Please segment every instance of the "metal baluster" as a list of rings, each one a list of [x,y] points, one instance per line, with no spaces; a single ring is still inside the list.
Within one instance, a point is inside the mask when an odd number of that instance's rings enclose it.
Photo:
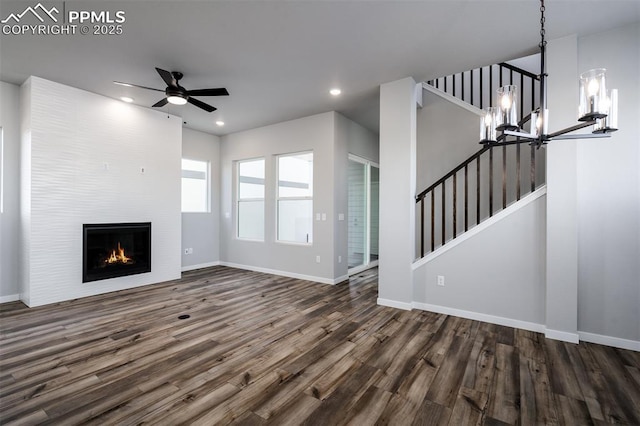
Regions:
[[[507,174],[507,170],[506,165],[507,167],[506,157],[507,153],[506,152],[506,145],[503,145],[503,150],[502,151],[503,157],[502,184],[502,208],[505,209],[506,207],[506,194]]]
[[[476,161],[476,225],[479,224],[480,220],[480,171],[481,167],[480,162],[480,157],[479,155]]]
[[[535,179],[535,171],[536,167],[535,150],[536,149],[534,145],[531,145],[531,168],[530,172],[531,188],[531,192],[534,192],[536,184]]]
[[[452,77],[452,87],[453,95],[455,98],[456,94],[456,74],[453,74]]]
[[[517,188],[516,187],[517,195],[517,199],[519,202],[521,195],[521,149],[520,144],[516,144],[516,157],[517,155],[516,164],[516,168],[517,180],[516,184]]]
[[[452,238],[454,239],[456,238],[457,230],[457,173],[454,173],[453,176],[453,211],[453,227]]]
[[[464,83],[465,72],[462,72],[461,75],[461,86],[462,100],[464,101],[465,94],[465,90]]]
[[[445,181],[443,181],[442,184],[442,215],[441,222],[442,228],[441,232],[442,238],[442,243],[440,244],[444,245],[445,243]]]
[[[493,66],[492,64],[489,68],[489,106],[491,106],[493,105],[492,101],[493,91]]]
[[[470,70],[470,102],[468,102],[472,105],[474,105],[473,101],[474,95],[474,83],[473,74],[473,70],[474,69]]]
[[[465,233],[468,229],[468,164],[465,164],[464,169],[464,221],[464,225]]]
[[[483,107],[483,68],[481,67],[479,71],[479,84],[480,94],[479,92],[480,97],[479,108],[482,109]]]
[[[421,230],[420,241],[420,245],[421,257],[425,257],[424,242],[424,235],[425,231],[424,226],[425,222],[424,217],[424,197],[422,197],[420,201],[421,221],[420,232]]]
[[[489,150],[489,216],[492,217],[493,213],[493,148],[492,146]]]
[[[431,190],[431,251],[434,251],[435,247],[435,188]]]

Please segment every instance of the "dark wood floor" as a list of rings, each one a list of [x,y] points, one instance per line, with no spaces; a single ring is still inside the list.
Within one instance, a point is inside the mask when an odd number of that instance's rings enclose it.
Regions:
[[[403,311],[377,306],[377,270],[366,271],[346,284],[331,286],[223,267],[185,273],[182,280],[30,309],[18,302],[1,305],[0,417],[2,424],[148,424],[161,425],[268,424],[357,425],[380,424],[405,425],[603,424],[607,423],[640,424],[640,353],[591,344],[572,345],[546,339],[540,334],[422,311]],[[187,313],[190,319],[177,319]]]

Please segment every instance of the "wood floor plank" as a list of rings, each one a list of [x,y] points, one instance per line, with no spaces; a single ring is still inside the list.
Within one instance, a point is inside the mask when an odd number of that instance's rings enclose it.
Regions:
[[[403,311],[377,305],[377,269],[365,271],[336,286],[219,266],[184,273],[182,279],[29,309],[20,302],[0,304],[0,424],[120,425],[124,424],[357,425],[435,425],[640,424],[640,355],[636,352],[585,343],[574,345],[545,339],[542,334],[424,311]],[[190,314],[190,319],[178,320],[180,314]]]
[[[496,368],[494,382],[489,397],[489,404],[487,412],[489,417],[511,424],[515,424],[518,420],[520,416],[521,399],[520,392],[520,369],[518,353],[514,347],[499,343],[496,346]]]

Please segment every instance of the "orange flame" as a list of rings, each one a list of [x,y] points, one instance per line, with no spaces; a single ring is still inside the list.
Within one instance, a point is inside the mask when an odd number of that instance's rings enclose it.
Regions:
[[[124,249],[121,248],[120,242],[118,243],[117,254],[115,248],[110,255],[105,261],[105,263],[111,264],[116,263],[121,263],[125,264],[131,261],[131,258],[127,257],[125,254]]]

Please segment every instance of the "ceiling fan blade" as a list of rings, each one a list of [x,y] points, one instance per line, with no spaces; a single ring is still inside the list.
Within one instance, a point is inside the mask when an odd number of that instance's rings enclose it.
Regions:
[[[163,92],[165,92],[165,90],[157,89],[139,85],[115,81],[113,83],[124,86],[129,87],[134,87],[139,88],[156,91]]]
[[[226,96],[230,95],[226,88],[211,88],[209,89],[200,89],[187,91],[187,95],[192,96]]]
[[[208,112],[212,112],[216,110],[217,108],[198,100],[192,97],[188,97],[188,102]]]
[[[165,70],[160,69],[156,67],[157,68],[155,68],[161,77],[168,86],[177,87],[177,82],[171,73]]]
[[[153,105],[151,106],[154,107],[161,107],[165,106],[168,102],[167,98],[164,98],[162,99]]]

